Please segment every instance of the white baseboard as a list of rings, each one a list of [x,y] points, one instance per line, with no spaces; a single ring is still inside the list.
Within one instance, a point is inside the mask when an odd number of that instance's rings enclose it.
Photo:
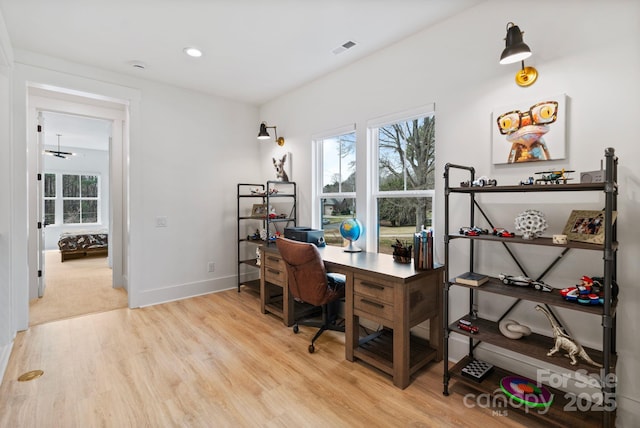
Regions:
[[[5,372],[8,365],[9,360],[11,353],[14,341],[12,341],[0,348],[0,385],[3,381]]]
[[[137,293],[137,300],[139,303],[136,307],[150,306],[207,294],[237,287],[236,275],[232,276],[171,286],[157,289],[141,291]]]

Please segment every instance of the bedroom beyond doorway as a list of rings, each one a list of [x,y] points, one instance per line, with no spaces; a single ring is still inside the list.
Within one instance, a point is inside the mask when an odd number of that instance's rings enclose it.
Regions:
[[[108,267],[108,257],[88,257],[61,262],[59,250],[50,250],[45,252],[47,272],[47,285],[44,297],[30,301],[30,326],[92,313],[101,312],[127,307],[127,292],[122,288],[112,288],[112,270]]]

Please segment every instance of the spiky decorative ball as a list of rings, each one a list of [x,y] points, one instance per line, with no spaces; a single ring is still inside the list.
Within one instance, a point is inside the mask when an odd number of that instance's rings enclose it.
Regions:
[[[544,214],[538,210],[528,209],[517,216],[515,220],[515,226],[516,230],[522,233],[523,239],[533,239],[542,235],[542,234],[547,228],[547,223]]]

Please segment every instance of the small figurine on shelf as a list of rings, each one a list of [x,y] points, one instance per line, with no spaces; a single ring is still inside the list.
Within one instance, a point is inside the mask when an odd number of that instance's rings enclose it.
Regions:
[[[541,176],[535,180],[535,184],[567,184],[567,181],[573,179],[568,177],[568,173],[576,172],[573,170],[566,170],[563,168],[560,170],[555,170],[538,172],[534,173]]]
[[[462,226],[464,227],[460,227],[459,232],[461,235],[470,236],[478,236],[482,234],[487,234],[489,233],[487,229],[483,229],[479,227],[475,226],[471,227]]]
[[[261,264],[261,254],[260,249],[258,246],[256,249],[256,266],[260,266]]]
[[[513,237],[516,236],[512,233],[503,228],[495,228],[494,226],[492,234],[496,236],[503,237]]]
[[[472,181],[467,180],[460,183],[461,188],[462,187],[476,187],[495,186],[497,185],[497,181],[498,180],[489,178],[486,176],[482,176]]]
[[[561,296],[568,301],[577,302],[584,305],[600,305],[604,303],[604,287],[599,278],[592,278],[588,276],[583,276],[579,285],[565,288],[560,291]],[[617,285],[613,283],[613,294],[614,298],[617,297]]]
[[[269,239],[269,243],[275,243],[276,239],[281,236],[281,233],[278,231],[276,231],[275,234],[270,236]]]
[[[259,230],[257,228],[256,231],[255,230],[254,234],[250,235],[247,236],[247,240],[259,240],[261,239]]]
[[[479,328],[471,323],[472,322],[462,319],[461,318],[458,322],[457,327],[462,330],[469,332],[471,334],[475,334],[479,333]]]
[[[530,328],[524,325],[519,324],[518,322],[512,319],[506,319],[499,322],[499,329],[502,335],[510,339],[516,340],[521,338],[524,336],[529,336],[532,332]]]
[[[498,277],[505,285],[510,285],[522,287],[530,287],[535,289],[539,291],[549,292],[553,291],[553,288],[542,281],[537,281],[530,278],[522,275],[518,276],[509,275],[501,273]]]
[[[524,180],[522,180],[520,181],[520,185],[533,185],[534,183],[534,177],[531,176]]]
[[[533,209],[527,209],[515,218],[515,227],[517,231],[522,232],[522,238],[530,240],[534,239],[542,235],[542,234],[547,228],[547,224],[545,216],[541,211]]]
[[[568,353],[565,355],[571,359],[571,365],[576,365],[578,361],[576,357],[580,357],[587,363],[597,367],[602,367],[602,365],[592,360],[580,344],[578,343],[563,331],[554,318],[546,309],[539,305],[536,305],[535,309],[543,313],[551,324],[553,334],[555,341],[554,346],[547,354],[548,357],[553,355],[562,349]]]
[[[278,217],[277,216],[275,208],[271,207],[270,211],[268,215],[268,216],[270,219],[274,219]]]

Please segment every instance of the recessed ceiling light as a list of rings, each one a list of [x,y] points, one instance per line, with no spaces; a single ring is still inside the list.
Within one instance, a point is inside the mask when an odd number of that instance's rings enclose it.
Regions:
[[[184,47],[184,52],[188,55],[192,57],[200,57],[203,55],[201,50],[198,49],[194,47],[186,47],[185,49]]]

